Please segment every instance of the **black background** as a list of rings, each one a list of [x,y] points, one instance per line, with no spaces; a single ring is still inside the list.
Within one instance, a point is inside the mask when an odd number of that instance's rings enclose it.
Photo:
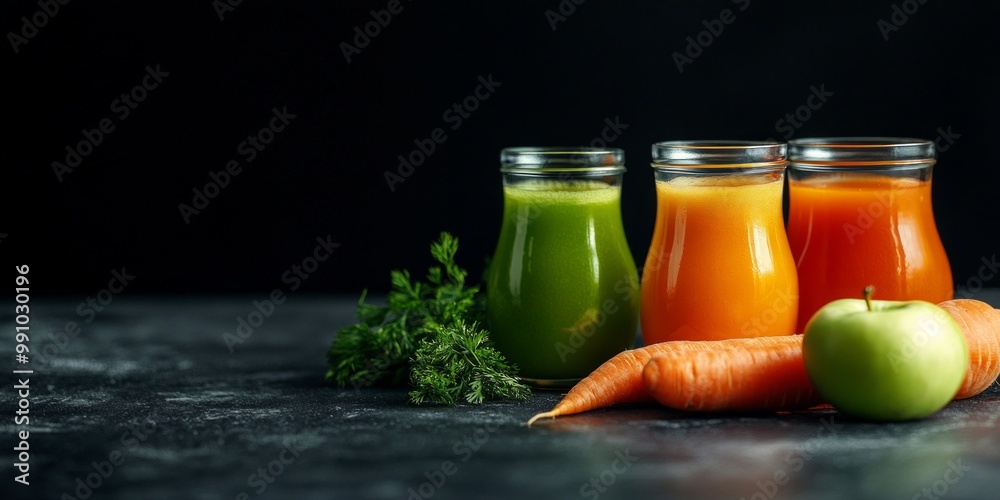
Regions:
[[[786,138],[776,122],[806,103],[813,85],[834,93],[793,136],[910,136],[934,139],[945,129],[959,135],[939,157],[934,186],[934,212],[959,285],[963,285],[1000,246],[997,203],[998,69],[993,21],[1000,10],[994,2],[748,2],[677,2],[448,2],[401,2],[403,9],[348,62],[342,50],[387,2],[287,2],[246,0],[221,17],[210,0],[195,2],[69,2],[15,52],[9,41],[1,47],[6,102],[2,166],[14,175],[6,182],[0,248],[5,261],[32,264],[34,293],[93,294],[122,266],[135,276],[128,293],[263,293],[283,286],[281,274],[313,252],[316,237],[329,237],[341,246],[300,288],[306,292],[354,292],[386,289],[388,269],[406,267],[421,273],[428,263],[427,245],[444,229],[461,238],[460,262],[477,275],[499,232],[502,204],[497,158],[500,148],[517,145],[585,145],[601,135],[608,119],[628,125],[610,145],[625,149],[628,166],[622,203],[626,233],[640,266],[652,233],[655,205],[649,146],[660,140]],[[437,127],[444,127],[448,139],[391,191],[384,175]],[[232,160],[238,160],[243,171],[186,225],[179,208]],[[51,166],[106,117],[116,128],[60,182]],[[268,123],[273,108],[285,107],[297,117],[250,163],[237,146]],[[680,51],[725,9],[732,9],[735,19],[680,73],[671,54]],[[114,100],[141,82],[148,64],[170,74],[122,121],[111,108]],[[490,77],[502,85],[453,131],[442,113],[474,92],[479,77]],[[0,31],[16,33],[41,9],[36,1],[3,2]],[[918,8],[885,40],[877,22],[890,20],[894,7]],[[567,14],[552,28],[546,10]]]

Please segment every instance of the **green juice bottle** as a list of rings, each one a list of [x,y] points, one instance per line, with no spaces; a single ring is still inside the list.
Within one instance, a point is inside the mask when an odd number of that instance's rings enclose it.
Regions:
[[[506,148],[501,155],[504,184],[504,217],[498,242],[487,277],[487,310],[492,339],[497,347],[518,369],[523,380],[538,387],[565,387],[574,384],[612,356],[632,346],[636,338],[640,295],[636,268],[624,235],[620,207],[621,180],[624,169],[621,149],[560,148]]]

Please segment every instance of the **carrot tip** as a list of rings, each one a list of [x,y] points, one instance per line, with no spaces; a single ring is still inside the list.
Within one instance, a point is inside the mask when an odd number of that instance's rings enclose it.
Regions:
[[[540,413],[534,416],[526,423],[529,428],[533,423],[539,419],[547,417],[555,418],[556,415],[554,411]]]

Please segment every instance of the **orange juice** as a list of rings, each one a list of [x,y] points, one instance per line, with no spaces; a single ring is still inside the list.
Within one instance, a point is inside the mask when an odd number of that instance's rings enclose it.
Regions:
[[[805,138],[789,141],[789,208],[788,235],[797,267],[801,292],[797,328],[801,332],[814,313],[828,302],[842,298],[861,298],[864,286],[875,285],[875,298],[885,300],[923,300],[935,303],[953,298],[953,286],[950,266],[935,224],[931,200],[931,172],[936,160],[933,141],[908,138],[861,137],[857,138]]]
[[[930,181],[861,173],[844,173],[808,181],[790,180],[789,239],[796,260],[802,291],[800,298],[799,329],[804,329],[805,324],[818,309],[828,302],[840,298],[861,296],[861,289],[870,284],[875,286],[877,299],[886,300],[925,300],[935,303],[951,299],[953,295],[952,278],[949,263],[937,231],[932,211]]]
[[[656,183],[658,212],[652,241],[642,275],[641,292],[641,324],[644,343],[648,344],[671,340],[707,340],[792,334],[796,323],[798,286],[794,263],[785,234],[782,213],[783,163],[775,167],[744,172],[728,167],[724,173],[712,173],[710,169],[700,169],[697,174],[659,175]]]

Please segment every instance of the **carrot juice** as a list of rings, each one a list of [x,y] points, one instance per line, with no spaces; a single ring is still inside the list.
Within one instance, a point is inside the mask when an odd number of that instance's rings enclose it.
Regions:
[[[953,295],[952,276],[947,256],[937,231],[932,209],[930,168],[933,163],[933,143],[925,141],[931,149],[910,160],[897,151],[890,163],[874,160],[866,165],[857,161],[844,164],[828,161],[840,152],[834,147],[823,156],[825,163],[793,160],[789,182],[790,207],[788,226],[789,239],[796,262],[801,288],[798,327],[800,331],[819,308],[835,299],[860,297],[864,286],[874,285],[877,298],[884,300],[923,300],[936,303],[951,299]],[[881,140],[867,142],[866,154],[875,154],[869,142],[886,142]]]
[[[798,304],[798,284],[793,258],[785,235],[782,207],[784,145],[728,145],[696,143],[698,148],[732,148],[704,154],[727,164],[716,166],[656,163],[654,150],[654,166],[657,170],[657,216],[653,237],[642,274],[641,293],[641,324],[644,343],[648,344],[671,340],[712,340],[731,338],[794,334]],[[769,147],[777,158],[755,158],[760,151],[741,151],[741,147]],[[688,149],[681,157],[699,156]],[[659,143],[665,148],[676,143]]]

